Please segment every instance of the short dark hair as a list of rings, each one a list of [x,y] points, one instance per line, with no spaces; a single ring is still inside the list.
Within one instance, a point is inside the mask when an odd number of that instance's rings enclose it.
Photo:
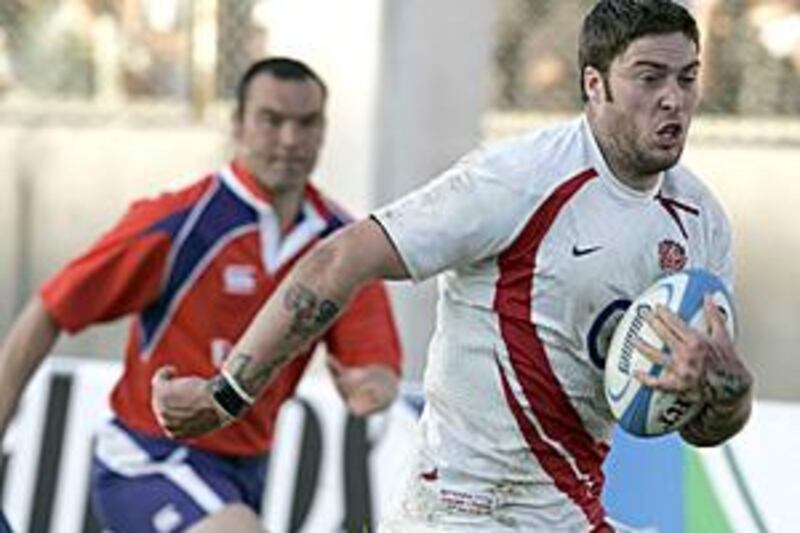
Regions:
[[[698,49],[700,45],[699,31],[695,19],[683,6],[671,0],[600,0],[584,19],[580,37],[578,57],[580,73],[581,94],[584,102],[589,101],[584,86],[584,71],[587,66],[592,66],[605,76],[612,62],[618,55],[622,54],[633,41],[644,36],[681,32],[694,42]]]
[[[327,86],[319,76],[307,65],[300,61],[286,57],[271,57],[254,62],[241,77],[236,89],[236,116],[239,120],[243,117],[247,98],[247,92],[252,81],[257,75],[268,74],[280,80],[290,80],[301,81],[310,80],[318,84],[323,93],[323,98],[327,98]]]

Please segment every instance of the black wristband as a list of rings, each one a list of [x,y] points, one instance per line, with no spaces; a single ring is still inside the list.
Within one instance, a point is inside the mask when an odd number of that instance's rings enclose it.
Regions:
[[[212,398],[217,405],[229,415],[233,418],[238,418],[250,405],[231,385],[225,375],[219,373],[210,381]]]

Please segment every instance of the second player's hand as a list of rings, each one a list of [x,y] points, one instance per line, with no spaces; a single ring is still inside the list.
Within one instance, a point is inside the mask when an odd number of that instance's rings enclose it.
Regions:
[[[213,401],[208,380],[194,376],[174,377],[174,367],[162,367],[156,371],[152,379],[151,406],[159,423],[168,435],[173,438],[187,438],[201,435],[218,428],[232,420],[220,410]]]
[[[734,402],[747,393],[752,383],[752,377],[736,353],[734,346],[725,326],[725,320],[720,311],[710,300],[706,298],[704,310],[708,331],[703,333],[692,328],[666,307],[659,305],[647,321],[669,350],[669,355],[638,339],[636,347],[652,361],[664,365],[664,371],[656,377],[641,373],[637,376],[644,385],[681,395],[689,400],[710,403],[723,403]]]
[[[395,372],[387,366],[374,364],[373,365],[348,367],[331,357],[327,361],[335,383],[349,410],[356,416],[365,416],[384,409],[390,405],[397,395],[398,383],[398,378]]]

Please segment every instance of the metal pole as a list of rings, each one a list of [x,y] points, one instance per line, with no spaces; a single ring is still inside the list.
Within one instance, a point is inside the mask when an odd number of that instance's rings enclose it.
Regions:
[[[190,39],[191,43],[190,60],[191,93],[190,97],[193,114],[198,121],[202,119],[209,104],[215,98],[215,77],[217,58],[217,20],[218,0],[193,0],[191,7]]]

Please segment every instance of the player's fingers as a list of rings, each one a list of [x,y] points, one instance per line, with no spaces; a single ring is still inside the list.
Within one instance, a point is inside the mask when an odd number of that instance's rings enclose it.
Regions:
[[[157,389],[154,388],[151,398],[151,409],[158,423],[168,436],[172,437],[172,435],[169,428],[171,424],[170,418],[166,412],[163,403],[157,393]]]
[[[655,312],[652,317],[654,322],[660,324],[663,333],[678,342],[682,342],[691,331],[688,325],[676,314],[666,306],[658,304]],[[667,340],[662,337],[663,340]]]
[[[664,366],[668,366],[670,359],[668,355],[661,350],[656,348],[638,337],[633,339],[633,346],[652,363]]]
[[[708,334],[713,338],[718,338],[721,336],[727,336],[727,331],[725,323],[725,318],[722,311],[714,302],[710,295],[706,295],[704,298],[704,313],[708,330]]]
[[[175,375],[177,369],[173,366],[169,365],[165,365],[157,369],[153,375],[151,383],[154,387],[158,384],[164,383],[170,381]]]
[[[360,394],[351,396],[347,401],[348,409],[354,416],[360,417],[365,415],[372,411],[374,402],[375,401],[367,396],[367,394]]]
[[[350,411],[356,416],[366,416],[387,406],[391,399],[387,396],[386,392],[375,386],[365,386],[348,399],[348,406]]]
[[[680,345],[682,341],[681,337],[677,335],[673,328],[666,323],[662,315],[657,312],[651,314],[646,318],[647,324],[653,331],[664,343],[667,347],[674,351],[676,347]]]
[[[361,367],[345,367],[343,366],[336,377],[336,380],[342,388],[346,391],[354,392],[366,386],[370,386],[374,378],[368,369]]]
[[[655,376],[649,374],[641,370],[637,370],[634,375],[644,386],[668,392],[679,392],[681,389],[676,379],[671,374],[665,373]]]

